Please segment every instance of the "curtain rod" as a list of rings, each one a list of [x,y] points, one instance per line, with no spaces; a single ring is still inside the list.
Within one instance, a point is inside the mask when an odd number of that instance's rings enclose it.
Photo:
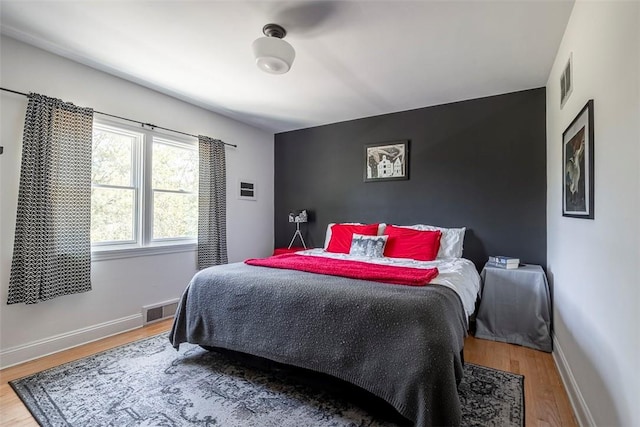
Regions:
[[[127,118],[115,115],[94,110],[94,113],[119,119],[139,124],[143,127],[147,126],[153,130],[155,128],[197,138],[199,136],[175,130],[159,126],[149,123],[145,123],[140,121]],[[13,90],[0,87],[1,90],[24,96],[29,98],[29,94]],[[223,141],[219,141],[226,145],[237,148],[236,144],[227,143]]]

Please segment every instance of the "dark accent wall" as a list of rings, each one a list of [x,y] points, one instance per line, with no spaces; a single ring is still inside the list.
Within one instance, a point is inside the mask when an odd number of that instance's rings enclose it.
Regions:
[[[331,222],[383,222],[405,225],[421,223],[450,227],[467,226],[463,255],[481,268],[489,255],[511,255],[529,263],[546,265],[546,147],[545,88],[530,90],[389,114],[277,134],[275,140],[275,247],[287,246],[296,228],[286,220],[289,210],[306,208],[311,211],[311,222],[301,226],[308,246],[322,247],[327,224]],[[409,139],[410,176],[408,181],[363,182],[364,144]]]

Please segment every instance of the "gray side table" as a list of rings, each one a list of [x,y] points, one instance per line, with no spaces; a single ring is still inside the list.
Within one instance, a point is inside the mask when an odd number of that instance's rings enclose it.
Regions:
[[[552,352],[552,343],[550,335],[551,325],[551,306],[549,289],[545,273],[540,265],[525,265],[515,269],[503,269],[489,266],[485,266],[481,273],[483,284],[481,300],[476,319],[476,337],[521,345],[548,352]]]

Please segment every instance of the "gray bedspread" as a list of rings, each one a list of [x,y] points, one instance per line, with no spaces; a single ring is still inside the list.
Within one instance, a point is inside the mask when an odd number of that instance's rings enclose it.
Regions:
[[[329,374],[357,385],[384,399],[418,426],[441,425],[460,425],[461,412],[457,386],[462,375],[461,352],[466,331],[466,321],[461,301],[454,291],[442,286],[413,287],[378,283],[296,271],[250,266],[242,262],[204,269],[195,275],[182,296],[169,338],[176,349],[183,342],[230,349]]]

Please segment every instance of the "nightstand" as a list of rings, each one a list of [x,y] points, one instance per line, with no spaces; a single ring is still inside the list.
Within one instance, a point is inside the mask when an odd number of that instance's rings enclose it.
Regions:
[[[294,247],[288,248],[284,247],[282,248],[276,248],[273,253],[273,256],[279,255],[287,253],[292,253],[305,250],[307,249],[303,247]]]
[[[481,300],[476,319],[476,337],[520,345],[548,352],[552,352],[552,343],[550,334],[551,324],[551,309],[550,294],[546,276],[541,266],[537,265],[525,265],[515,269],[504,269],[496,267],[485,266],[481,273],[483,284]]]

